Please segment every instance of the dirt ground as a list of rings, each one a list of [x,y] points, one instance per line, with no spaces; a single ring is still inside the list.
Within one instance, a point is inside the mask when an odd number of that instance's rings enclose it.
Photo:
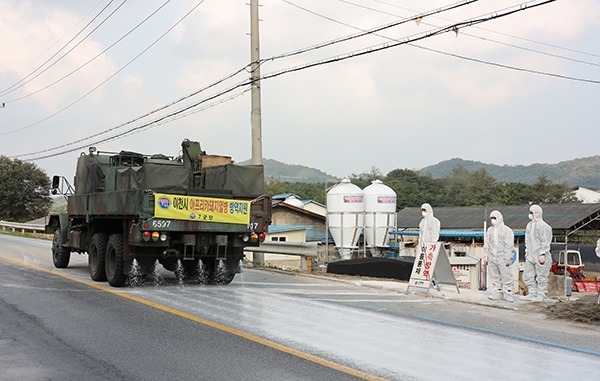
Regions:
[[[546,314],[549,319],[558,319],[600,325],[600,304],[598,304],[599,295],[590,293],[573,301],[558,302],[551,305],[543,307],[542,312]]]

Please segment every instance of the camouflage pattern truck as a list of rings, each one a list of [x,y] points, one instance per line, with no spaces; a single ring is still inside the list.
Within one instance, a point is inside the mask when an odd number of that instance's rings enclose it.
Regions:
[[[87,253],[90,277],[95,281],[107,281],[114,287],[125,286],[133,266],[145,274],[150,274],[158,263],[179,276],[198,277],[200,269],[204,269],[203,280],[209,283],[228,284],[241,269],[245,246],[260,246],[271,220],[271,197],[264,195],[264,173],[262,165],[241,166],[232,164],[230,157],[209,155],[202,151],[199,143],[185,139],[182,143],[181,157],[169,157],[161,154],[147,155],[125,151],[118,153],[97,152],[91,147],[89,154],[82,153],[78,159],[73,188],[63,177],[53,176],[53,194],[61,193],[67,197],[67,211],[50,215],[46,224],[46,234],[53,234],[52,256],[55,267],[64,268],[68,266],[72,252]]]

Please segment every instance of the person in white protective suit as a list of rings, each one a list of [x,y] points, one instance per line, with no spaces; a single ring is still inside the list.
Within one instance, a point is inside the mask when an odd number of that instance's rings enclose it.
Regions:
[[[441,225],[439,220],[434,217],[432,207],[428,203],[424,203],[421,207],[422,214],[423,218],[419,224],[419,243],[421,247],[428,243],[438,242],[439,238],[440,228]]]
[[[492,300],[500,300],[503,298],[509,302],[514,302],[514,278],[511,269],[511,262],[512,252],[514,248],[514,233],[512,229],[504,224],[503,217],[499,211],[495,210],[490,213],[490,218],[492,226],[488,228],[484,238],[484,253],[488,260],[488,274],[490,278],[492,292],[488,297]]]
[[[531,221],[526,225],[525,246],[525,259],[523,275],[523,281],[528,289],[528,295],[520,297],[520,299],[530,301],[544,301],[548,291],[548,278],[552,263],[550,251],[550,246],[552,238],[552,229],[542,218],[542,208],[537,205],[532,205],[529,210],[529,217]]]

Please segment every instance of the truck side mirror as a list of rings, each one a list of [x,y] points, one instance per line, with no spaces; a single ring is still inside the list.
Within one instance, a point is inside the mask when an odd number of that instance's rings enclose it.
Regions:
[[[59,188],[60,182],[60,176],[54,175],[52,181],[52,189],[56,189]]]

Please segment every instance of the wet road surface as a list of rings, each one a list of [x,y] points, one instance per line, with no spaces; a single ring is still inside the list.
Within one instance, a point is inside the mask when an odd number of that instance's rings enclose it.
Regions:
[[[588,377],[600,371],[600,335],[598,328],[544,321],[541,316],[516,310],[494,308],[360,286],[353,283],[260,270],[247,269],[228,286],[206,286],[179,282],[166,271],[159,286],[148,279],[141,287],[113,289],[105,283],[92,282],[87,271],[87,255],[72,254],[71,265],[66,269],[53,269],[49,242],[0,235],[0,322],[4,328],[0,337],[0,365],[16,372],[30,372],[31,380],[46,372],[58,379],[75,379],[85,371],[88,379],[100,379],[108,374],[110,379],[234,379],[263,380],[296,379],[335,380],[380,378],[394,380],[461,379],[556,379],[558,369],[571,377]]]

